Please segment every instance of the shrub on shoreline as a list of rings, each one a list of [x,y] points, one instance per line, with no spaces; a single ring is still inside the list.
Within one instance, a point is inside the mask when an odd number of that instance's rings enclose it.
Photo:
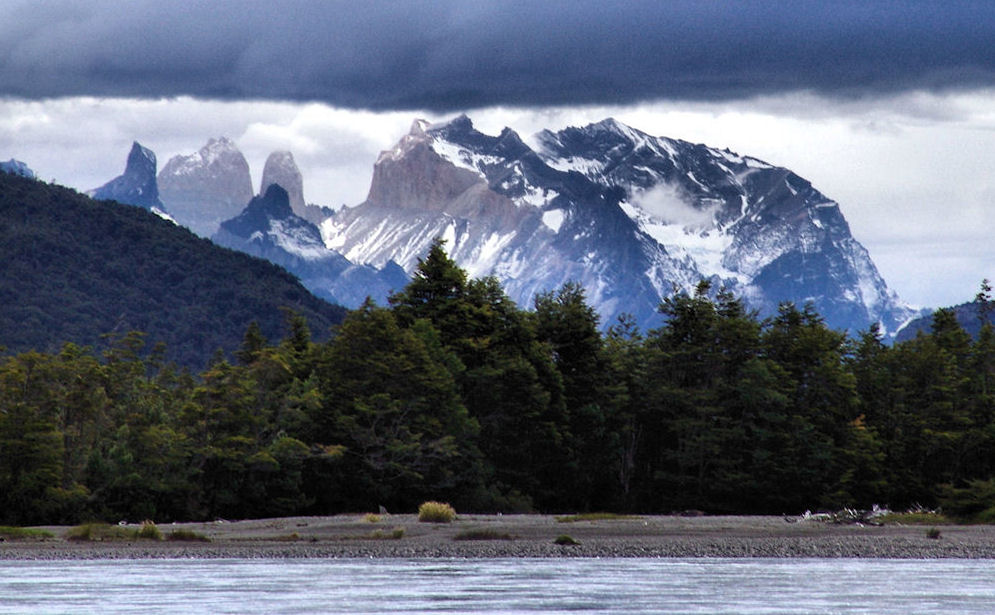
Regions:
[[[419,507],[418,516],[419,522],[445,523],[449,523],[455,520],[456,516],[456,512],[450,504],[433,501],[426,501]]]

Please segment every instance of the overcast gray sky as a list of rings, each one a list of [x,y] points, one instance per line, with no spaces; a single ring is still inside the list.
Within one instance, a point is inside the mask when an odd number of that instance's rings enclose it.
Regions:
[[[195,152],[210,136],[232,136],[248,157],[256,182],[268,151],[290,148],[303,170],[307,200],[334,206],[362,201],[377,152],[392,146],[417,116],[440,120],[466,111],[480,128],[493,134],[506,124],[522,133],[596,121],[610,115],[647,132],[725,147],[791,168],[840,203],[855,236],[867,246],[889,284],[911,303],[934,306],[969,300],[983,277],[995,277],[991,205],[995,196],[995,2],[559,2],[478,2],[433,0],[429,2],[95,1],[0,1],[0,159],[23,159],[44,178],[87,190],[120,173],[132,139],[154,149],[163,165],[172,154]]]

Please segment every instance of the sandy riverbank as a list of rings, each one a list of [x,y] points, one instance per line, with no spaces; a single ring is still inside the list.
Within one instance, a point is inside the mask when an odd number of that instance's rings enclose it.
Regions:
[[[420,523],[414,515],[394,515],[372,524],[360,515],[339,515],[325,517],[300,517],[226,522],[167,524],[158,526],[165,536],[177,529],[188,530],[210,538],[210,542],[132,540],[101,542],[66,541],[67,527],[47,527],[56,537],[44,540],[8,540],[0,544],[0,559],[222,558],[477,557],[861,557],[884,558],[995,558],[995,526],[939,526],[940,539],[927,538],[925,527],[890,525],[885,527],[828,524],[807,519],[790,524],[780,517],[708,517],[640,516],[634,518],[564,523],[549,515],[462,515],[452,524]],[[462,535],[483,530],[496,537],[485,540],[462,540]],[[565,534],[580,544],[564,547],[553,543],[556,537]],[[398,528],[403,528],[402,538],[389,537]]]

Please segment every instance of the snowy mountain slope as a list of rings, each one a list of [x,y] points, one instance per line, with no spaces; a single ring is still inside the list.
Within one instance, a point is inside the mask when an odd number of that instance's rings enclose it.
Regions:
[[[408,276],[396,265],[390,262],[380,269],[363,265],[355,265],[336,252],[326,247],[316,226],[293,213],[287,191],[277,184],[271,184],[264,195],[253,198],[239,216],[222,223],[212,239],[215,243],[263,258],[283,267],[297,276],[310,291],[319,296],[346,307],[356,308],[369,296],[384,305],[390,292],[398,290],[407,284]]]
[[[569,128],[557,133],[542,132],[535,139],[540,154],[552,167],[575,170],[604,185],[618,188],[623,194],[621,206],[641,228],[674,253],[686,253],[703,276],[719,276],[728,287],[748,298],[753,306],[771,314],[782,300],[802,304],[811,301],[830,323],[841,328],[862,328],[877,320],[892,334],[914,314],[885,284],[865,249],[853,238],[838,205],[791,171],[748,157],[682,141],[652,137],[611,119],[582,128]]]
[[[473,276],[496,275],[516,302],[528,307],[537,291],[554,290],[569,280],[580,282],[607,325],[626,311],[646,327],[658,323],[657,305],[676,289],[690,291],[702,277],[732,289],[763,313],[773,313],[780,301],[811,302],[832,326],[857,330],[878,320],[891,333],[913,314],[887,287],[862,246],[853,239],[838,206],[792,172],[755,159],[686,142],[649,136],[611,119],[584,127],[537,134],[531,148],[510,128],[493,137],[480,132],[463,116],[435,127],[419,121],[395,147],[379,156],[367,201],[323,221],[321,230],[325,243],[354,262],[382,265],[392,259],[410,273],[435,237],[447,238],[450,255]]]

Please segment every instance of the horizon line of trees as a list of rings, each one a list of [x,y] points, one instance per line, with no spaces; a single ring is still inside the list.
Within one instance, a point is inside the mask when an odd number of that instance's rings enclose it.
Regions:
[[[818,508],[944,506],[951,513],[995,518],[995,333],[986,319],[976,340],[966,333],[948,309],[935,312],[932,333],[889,347],[875,325],[855,338],[829,328],[811,306],[782,305],[776,316],[761,320],[733,295],[702,282],[693,294],[675,294],[660,304],[667,323],[644,333],[624,316],[602,333],[597,315],[576,283],[537,296],[530,311],[517,307],[494,278],[472,279],[447,256],[442,240],[435,242],[409,284],[382,307],[370,301],[350,313],[327,342],[313,342],[305,318],[290,313],[284,338],[273,344],[252,324],[232,362],[219,353],[199,375],[166,362],[161,343],[146,351],[143,333],[114,337],[102,354],[68,343],[56,354],[31,351],[0,358],[0,524],[74,523],[89,519],[193,520],[388,510],[414,510],[421,501],[441,498],[463,511],[607,511],[657,513],[694,509],[715,513],[786,513]],[[987,280],[977,298],[984,318],[994,309]]]

